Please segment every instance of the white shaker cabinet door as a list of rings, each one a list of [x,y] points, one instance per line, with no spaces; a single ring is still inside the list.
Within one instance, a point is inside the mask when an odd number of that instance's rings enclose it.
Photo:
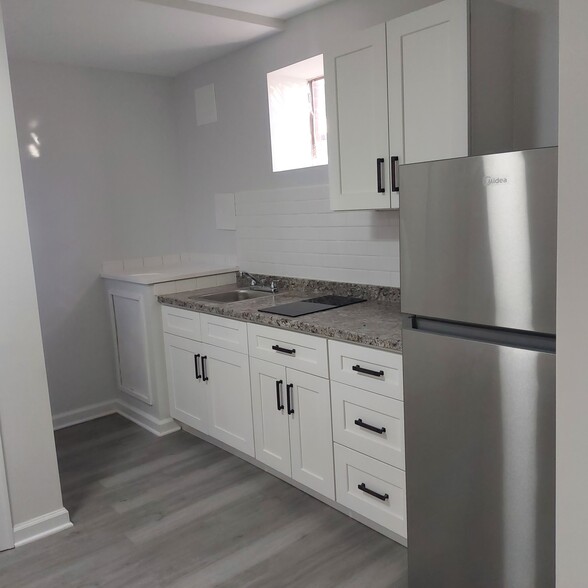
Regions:
[[[206,385],[209,405],[209,422],[208,433],[213,437],[249,455],[254,456],[254,444],[252,414],[250,381],[248,356],[234,351],[202,343],[202,375]]]
[[[388,82],[390,133],[390,154],[399,158],[399,163],[411,163],[467,156],[469,143],[468,130],[468,90],[469,86],[468,67],[468,0],[445,0],[431,6],[387,22]],[[393,198],[392,207],[397,207],[398,203]]]
[[[335,210],[364,209],[385,209],[390,207],[387,83],[386,76],[386,40],[385,25],[381,24],[349,37],[343,44],[325,53],[324,63],[327,116],[328,123],[329,177],[331,196],[331,208]]]
[[[208,413],[207,390],[202,378],[202,372],[201,368],[202,344],[194,341],[166,333],[164,333],[164,342],[166,358],[166,364],[171,416],[184,423],[204,433],[208,433]]]
[[[330,385],[328,380],[298,371],[287,369],[288,386],[285,409],[289,412],[292,468],[292,478],[310,488],[331,499],[335,499],[332,428],[331,419]]]
[[[287,390],[286,367],[251,357],[250,363],[255,442],[255,457],[260,461],[287,476],[291,476],[290,439],[288,417],[286,407],[286,394]]]

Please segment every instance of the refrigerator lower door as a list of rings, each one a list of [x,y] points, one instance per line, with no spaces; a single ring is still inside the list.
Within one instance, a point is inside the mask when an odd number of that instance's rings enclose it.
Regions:
[[[408,523],[409,584],[411,588],[552,588],[555,584],[555,354],[406,329],[403,334]]]

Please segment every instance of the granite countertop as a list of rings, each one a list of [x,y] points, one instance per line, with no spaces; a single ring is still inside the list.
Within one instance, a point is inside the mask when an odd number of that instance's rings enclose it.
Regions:
[[[233,291],[237,286],[230,285],[213,288],[158,296],[158,300],[162,304],[226,317],[258,324],[281,328],[388,350],[399,353],[402,351],[400,302],[396,300],[372,300],[326,311],[294,318],[259,312],[258,309],[301,300],[317,295],[316,291],[292,290],[244,301],[225,303],[215,302],[193,298],[207,294]]]

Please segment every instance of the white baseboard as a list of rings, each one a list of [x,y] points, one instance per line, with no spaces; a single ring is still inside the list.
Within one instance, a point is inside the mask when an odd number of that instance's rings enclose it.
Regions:
[[[163,436],[180,430],[180,428],[172,418],[163,419],[159,419],[121,400],[109,401],[62,413],[53,416],[53,426],[54,430],[58,430],[105,416],[117,413],[158,436]]]
[[[68,511],[64,508],[51,512],[18,524],[14,526],[14,539],[15,547],[19,547],[61,531],[72,527],[73,525],[70,520]]]
[[[58,430],[88,421],[96,419],[116,412],[115,401],[106,401],[78,409],[57,414],[53,416],[53,426],[54,430]]]
[[[121,400],[117,400],[114,404],[114,409],[117,413],[145,429],[154,434],[161,437],[180,430],[179,426],[171,417],[164,419],[159,419],[137,408],[132,406]]]

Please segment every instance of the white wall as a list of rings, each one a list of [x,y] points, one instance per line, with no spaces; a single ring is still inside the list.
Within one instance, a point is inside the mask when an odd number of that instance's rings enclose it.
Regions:
[[[588,460],[586,456],[588,445],[588,392],[586,382],[586,361],[588,354],[588,316],[586,312],[586,293],[588,289],[588,234],[586,228],[588,213],[588,202],[586,184],[586,155],[588,151],[588,115],[585,107],[588,102],[588,36],[585,31],[588,20],[588,4],[583,0],[560,0],[560,99],[558,248],[557,401],[557,584],[558,588],[576,588],[587,585],[588,571],[588,504],[585,491],[588,486]]]
[[[176,111],[186,215],[190,224],[188,238],[192,250],[232,253],[236,248],[235,233],[215,230],[213,194],[218,193],[324,185],[328,182],[327,166],[272,173],[266,73],[321,53],[330,44],[352,32],[431,4],[435,0],[371,0],[363,1],[341,0],[290,20],[286,31],[225,57],[195,69],[175,80]],[[218,123],[196,127],[194,108],[194,89],[214,82],[217,102]],[[347,226],[365,225],[364,213],[345,212]],[[397,230],[389,223],[387,227],[377,226],[382,238],[397,243]],[[323,278],[333,280],[333,273],[326,266]],[[255,266],[244,265],[244,269],[254,270]],[[241,207],[242,215],[247,212]]]
[[[234,233],[214,229],[214,193],[291,188],[327,184],[327,166],[272,174],[266,83],[266,73],[320,53],[333,42],[355,31],[434,3],[436,0],[370,0],[364,1],[340,0],[290,20],[286,31],[223,58],[199,67],[175,80],[176,111],[184,194],[189,232],[187,236],[191,249],[231,253],[236,246],[240,252],[242,243],[236,243]],[[553,39],[557,39],[557,15],[553,12],[558,0],[510,0],[506,3],[515,8],[512,25],[514,36],[525,33],[520,43],[526,50],[511,65],[513,72],[501,72],[499,80],[517,80],[510,99],[513,103],[512,144],[504,147],[526,148],[557,143],[557,102],[553,103],[553,95],[557,96],[557,62],[551,54]],[[214,82],[217,102],[218,123],[196,127],[194,110],[194,89]],[[396,223],[381,221],[376,213],[371,213],[368,227],[384,241],[391,243],[390,255],[395,255],[398,239]],[[476,2],[472,2],[473,34],[489,26]],[[347,227],[365,226],[365,213],[343,213]],[[335,273],[345,278],[337,267],[324,267],[324,277],[332,280]],[[254,270],[260,261],[242,257],[245,269]],[[478,77],[491,84],[495,72],[482,72]],[[485,61],[479,53],[472,66],[483,70]],[[342,242],[353,241],[353,230],[349,230]],[[480,148],[499,143],[495,140],[480,143]],[[533,104],[526,101],[530,94],[535,98]],[[387,285],[399,285],[395,278]],[[351,272],[346,278],[353,279]]]
[[[115,391],[114,363],[108,311],[102,283],[99,277],[102,261],[174,253],[181,250],[182,216],[177,186],[177,156],[170,81],[163,78],[65,66],[10,62],[11,73],[42,327],[53,414],[59,414],[112,399]],[[27,149],[33,129],[40,141],[40,158],[32,158]]]
[[[28,230],[6,53],[2,17],[0,8],[0,266],[2,273],[2,286],[0,294],[0,418],[13,522],[18,525],[62,508],[62,503],[51,418]]]

